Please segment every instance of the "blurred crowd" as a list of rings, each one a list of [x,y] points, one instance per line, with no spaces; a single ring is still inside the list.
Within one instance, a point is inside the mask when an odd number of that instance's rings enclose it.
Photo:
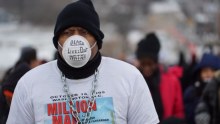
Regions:
[[[179,56],[179,63],[175,65],[171,65],[169,66],[161,64],[158,60],[161,46],[160,41],[156,33],[153,32],[148,34],[138,43],[137,48],[135,54],[137,59],[135,65],[140,71],[144,77],[148,85],[151,92],[154,103],[160,120],[162,124],[220,124],[220,59],[219,53],[215,55],[212,50],[206,51],[202,54],[202,58],[199,60],[196,54],[191,54],[191,62],[187,63],[184,59],[182,52]]]
[[[184,59],[183,54],[180,54],[179,58],[179,62],[177,65],[165,66],[159,62],[159,54],[161,47],[160,40],[155,32],[151,32],[146,35],[137,45],[135,53],[134,52],[135,58],[134,63],[128,62],[138,68],[142,74],[146,81],[150,90],[154,103],[157,112],[160,120],[162,124],[220,124],[220,58],[219,54],[215,54],[211,51],[203,53],[202,57],[199,61],[196,54],[191,54],[191,62],[187,63]],[[17,83],[22,76],[30,70],[42,64],[47,63],[48,60],[41,60],[37,58],[37,52],[35,48],[30,46],[27,46],[22,48],[20,53],[20,57],[16,63],[10,68],[6,71],[4,76],[0,81],[0,124],[5,124],[8,115],[13,94],[15,88]],[[54,55],[54,59],[56,59],[56,52]]]

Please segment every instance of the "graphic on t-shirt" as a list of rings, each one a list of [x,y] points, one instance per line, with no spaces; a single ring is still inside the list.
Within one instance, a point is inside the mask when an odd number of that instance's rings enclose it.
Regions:
[[[75,119],[73,119],[71,113],[72,111],[69,106],[67,101],[63,99],[55,99],[58,101],[47,104],[45,108],[46,117],[44,123],[45,124],[75,124]],[[96,98],[95,101],[94,105],[92,107],[92,113],[90,118],[89,121],[90,124],[114,124],[115,122],[113,101],[112,97],[99,97],[101,98]],[[85,99],[84,99],[73,100],[75,105],[75,109],[79,114],[80,120],[83,121],[88,107],[89,101],[85,96]]]

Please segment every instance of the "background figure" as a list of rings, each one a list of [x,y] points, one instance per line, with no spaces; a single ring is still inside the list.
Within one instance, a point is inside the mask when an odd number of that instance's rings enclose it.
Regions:
[[[218,70],[215,74],[215,76],[211,83],[207,84],[207,85],[204,90],[201,100],[198,105],[196,109],[196,114],[195,118],[196,124],[219,124],[220,122],[220,70]],[[218,60],[219,64],[220,64],[220,59],[219,62]]]
[[[139,42],[137,48],[136,52],[136,56],[139,62],[139,69],[143,75],[148,85],[153,98],[153,99],[157,112],[161,121],[168,118],[172,116],[179,118],[184,118],[184,113],[182,96],[182,92],[179,80],[177,75],[172,72],[175,72],[173,67],[171,70],[172,70],[170,73],[169,68],[165,71],[162,66],[158,64],[158,54],[160,49],[160,45],[159,41],[157,37],[154,33],[150,33],[143,39]]]
[[[215,70],[219,69],[218,62],[218,57],[213,55],[214,54],[206,53],[202,56],[202,58],[201,60],[194,69],[194,75],[196,78],[196,82],[187,88],[185,92],[184,93],[184,100],[185,106],[186,118],[189,124],[195,124],[195,109],[198,103],[204,89],[207,84],[211,82],[214,76],[214,74]]]
[[[178,65],[182,67],[183,69],[183,74],[181,78],[182,91],[185,92],[186,89],[195,82],[196,78],[193,75],[193,67],[194,69],[197,64],[196,55],[195,53],[191,53],[191,61],[190,63],[186,63],[184,59],[184,54],[182,53],[180,53],[180,60]]]
[[[2,123],[5,124],[8,115],[11,102],[14,90],[16,86],[19,79],[27,72],[31,69],[39,65],[39,62],[37,58],[37,54],[36,49],[33,48],[28,46],[29,47],[23,47],[21,50],[21,54],[19,59],[14,66],[7,71],[5,76],[1,85],[1,104],[0,108],[1,114],[0,112],[2,119]]]
[[[26,46],[22,48],[21,51],[20,56],[18,60],[13,67],[12,67],[8,69],[3,77],[2,82],[6,82],[5,81],[10,74],[12,72],[13,72],[14,69],[22,63],[25,63],[29,65],[31,69],[32,68],[36,67],[39,63],[38,59],[37,61],[37,56],[36,49],[33,48],[29,46]]]

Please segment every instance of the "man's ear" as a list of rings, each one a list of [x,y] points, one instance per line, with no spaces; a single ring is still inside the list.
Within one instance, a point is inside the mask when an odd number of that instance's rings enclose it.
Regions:
[[[58,53],[56,54],[58,54],[62,57],[63,57],[62,54],[62,47],[61,49],[60,45],[58,45]]]

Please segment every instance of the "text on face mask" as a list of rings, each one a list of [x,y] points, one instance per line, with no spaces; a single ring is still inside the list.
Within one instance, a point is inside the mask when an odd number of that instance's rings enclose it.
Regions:
[[[87,57],[86,56],[85,54],[81,54],[79,55],[69,55],[70,59],[70,60],[77,61],[83,60]]]
[[[83,44],[85,43],[80,40],[71,40],[70,45],[70,46],[74,46],[85,45]]]

